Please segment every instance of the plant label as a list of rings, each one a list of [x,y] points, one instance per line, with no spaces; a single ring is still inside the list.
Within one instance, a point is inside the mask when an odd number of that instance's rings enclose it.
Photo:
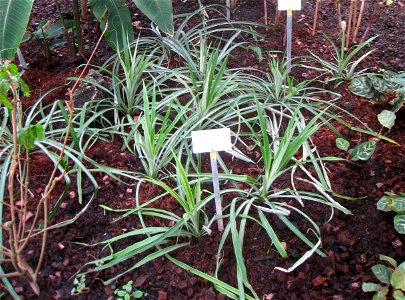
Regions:
[[[280,11],[297,10],[301,10],[301,0],[278,0],[278,10]]]
[[[204,153],[222,151],[226,151],[231,150],[232,145],[231,143],[230,128],[222,128],[220,129],[216,129],[196,131],[191,132],[192,139],[193,153]]]

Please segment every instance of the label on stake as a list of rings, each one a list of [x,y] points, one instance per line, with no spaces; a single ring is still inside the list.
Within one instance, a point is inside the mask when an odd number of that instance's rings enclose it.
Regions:
[[[231,150],[232,146],[230,134],[230,128],[222,128],[220,129],[216,129],[196,131],[191,132],[192,139],[193,153],[202,153],[222,151],[227,151]]]
[[[278,10],[280,11],[297,10],[301,10],[301,0],[278,0]]]
[[[231,150],[232,145],[231,141],[230,132],[230,128],[220,128],[222,129],[217,129],[197,131],[191,131],[192,139],[193,153],[210,153],[210,158],[212,171],[213,181],[214,197],[215,201],[216,215],[218,225],[218,229],[221,233],[224,229],[221,200],[220,196],[219,179],[218,169],[217,162],[217,151],[224,151]]]

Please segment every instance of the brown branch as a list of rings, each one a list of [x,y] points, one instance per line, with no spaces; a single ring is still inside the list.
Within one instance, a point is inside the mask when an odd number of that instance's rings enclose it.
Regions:
[[[317,23],[318,12],[319,6],[319,1],[321,0],[316,0],[315,9],[314,18],[312,32],[312,36],[316,35],[315,34]]]

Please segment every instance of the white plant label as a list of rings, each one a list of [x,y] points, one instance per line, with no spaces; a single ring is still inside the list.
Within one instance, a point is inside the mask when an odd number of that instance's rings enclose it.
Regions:
[[[227,151],[231,150],[232,146],[231,140],[230,129],[228,128],[223,128],[219,129],[215,129],[196,131],[191,132],[192,139],[193,153],[204,153],[222,151]]]
[[[278,0],[278,10],[280,11],[297,10],[301,10],[301,0]]]

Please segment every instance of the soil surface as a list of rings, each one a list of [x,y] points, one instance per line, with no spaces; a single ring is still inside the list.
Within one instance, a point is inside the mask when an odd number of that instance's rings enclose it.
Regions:
[[[351,211],[350,216],[337,211],[329,222],[330,210],[322,206],[310,205],[306,207],[322,230],[322,249],[328,257],[313,256],[294,272],[285,273],[275,270],[275,266],[288,267],[292,261],[281,259],[257,226],[248,227],[245,238],[246,262],[251,283],[262,299],[368,299],[372,296],[361,291],[361,284],[366,281],[376,282],[370,268],[379,262],[379,254],[389,255],[401,262],[405,259],[404,238],[393,229],[393,214],[381,212],[376,209],[376,202],[387,192],[405,192],[405,108],[398,112],[395,126],[389,131],[378,125],[377,116],[383,108],[350,93],[346,83],[336,89],[342,96],[339,105],[353,114],[374,130],[394,140],[399,144],[379,140],[374,155],[367,161],[350,161],[328,162],[327,167],[334,190],[339,194],[359,198],[358,200],[337,200]],[[111,223],[117,215],[105,211],[100,205],[118,209],[134,207],[135,188],[131,182],[120,183],[103,174],[97,174],[100,189],[92,204],[82,216],[71,225],[50,231],[47,243],[47,252],[38,281],[41,293],[37,298],[23,280],[10,279],[22,299],[113,299],[115,289],[133,279],[135,288],[147,293],[142,299],[225,299],[209,282],[193,275],[162,258],[157,259],[105,286],[101,281],[112,277],[133,265],[140,258],[134,257],[118,267],[86,275],[86,288],[79,294],[72,297],[73,280],[76,273],[81,271],[86,263],[109,253],[103,246],[88,247],[84,244],[95,244],[139,226],[130,217],[118,222]],[[405,28],[402,23],[405,18],[404,2],[398,0],[390,7],[383,7],[378,18],[372,15],[375,1],[367,1],[364,19],[358,35],[362,35],[370,19],[376,19],[367,36],[379,35],[370,48],[376,50],[360,65],[375,71],[381,68],[394,71],[405,71]],[[22,49],[29,66],[24,76],[32,91],[32,96],[25,103],[26,109],[51,88],[63,85],[68,77],[74,75],[77,67],[85,62],[88,54],[70,56],[65,46],[53,49],[49,62],[44,58],[39,44],[32,41],[23,45]],[[304,2],[302,11],[294,13],[293,34],[293,56],[307,55],[311,51],[325,58],[332,57],[331,48],[322,33],[335,40],[339,33],[334,3],[321,0],[316,35],[311,35],[314,6],[313,2]],[[215,273],[216,253],[220,236],[215,230],[172,255],[176,258],[211,275]],[[121,141],[96,143],[89,149],[88,156],[106,165],[135,171],[140,169],[140,162],[131,153],[121,150]],[[51,165],[42,156],[32,156],[31,187],[34,199],[42,193]],[[263,0],[240,0],[232,19],[263,23]],[[335,146],[336,135],[330,129],[322,127],[313,138],[322,156],[348,157]],[[267,37],[258,44],[265,50],[283,50],[285,14],[281,12],[280,27],[266,31],[262,27],[257,29]],[[53,222],[60,222],[72,217],[83,209],[72,189],[55,217]],[[31,26],[46,18],[56,20],[58,16],[52,0],[35,1]],[[219,277],[226,282],[236,286],[236,273],[231,244],[224,247],[224,261]],[[260,62],[253,51],[237,51],[230,64],[266,69],[267,65]],[[288,245],[291,258],[296,261],[305,251],[293,234],[282,236]],[[338,126],[342,134],[355,145],[372,137]],[[198,7],[195,1],[179,1],[173,1],[176,13],[192,12]],[[238,174],[251,174],[256,166],[228,161],[228,165]],[[114,53],[104,42],[97,52],[94,64],[100,64]],[[67,88],[63,87],[44,97],[44,103],[51,103],[57,99],[66,99]],[[140,192],[147,200],[159,191],[145,183]],[[38,259],[35,240],[27,255],[27,263],[35,263]],[[304,70],[294,69],[293,74],[297,79],[312,76]],[[269,3],[269,19],[273,23],[275,15],[275,3]],[[70,1],[60,1],[63,13],[70,13]],[[140,21],[142,26],[147,26],[147,19],[134,14],[134,21]],[[178,208],[170,201],[161,204],[173,212]],[[347,16],[347,1],[342,1],[342,15]],[[208,5],[217,1],[203,1]],[[61,192],[64,187],[58,187],[56,192]],[[90,193],[83,200],[89,201]],[[90,184],[85,181],[84,189]]]

